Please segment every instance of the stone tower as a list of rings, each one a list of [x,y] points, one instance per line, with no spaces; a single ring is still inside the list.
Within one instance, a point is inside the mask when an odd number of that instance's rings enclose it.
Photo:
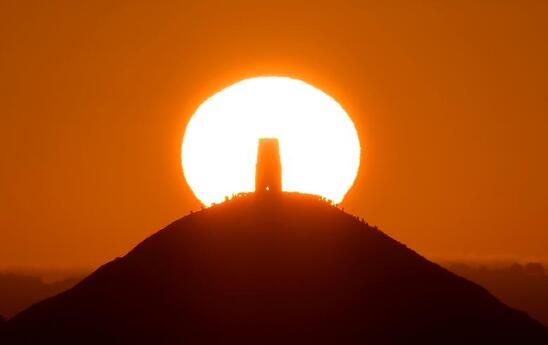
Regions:
[[[280,161],[279,144],[278,139],[274,138],[259,138],[256,167],[255,188],[255,192],[263,192],[267,191],[272,192],[281,192],[282,188],[281,159]]]

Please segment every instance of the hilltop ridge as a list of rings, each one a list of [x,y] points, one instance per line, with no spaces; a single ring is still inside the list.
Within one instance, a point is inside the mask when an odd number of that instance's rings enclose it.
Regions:
[[[73,288],[37,304],[8,321],[5,336],[11,343],[56,344],[81,343],[130,344],[215,344],[223,342],[245,344],[316,343],[360,344],[367,342],[378,344],[468,344],[472,343],[525,344],[545,344],[548,339],[546,328],[522,312],[506,307],[483,288],[432,263],[374,227],[316,197],[290,193],[259,193],[241,196],[181,218],[143,241],[125,256],[104,265]]]

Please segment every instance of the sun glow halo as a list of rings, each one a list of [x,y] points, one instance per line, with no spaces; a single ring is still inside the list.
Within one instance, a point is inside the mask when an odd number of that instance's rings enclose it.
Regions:
[[[353,183],[360,165],[360,144],[354,124],[341,106],[332,98],[318,89],[299,80],[283,77],[258,77],[244,80],[227,87],[206,100],[197,110],[188,123],[182,145],[182,166],[187,181],[197,198],[206,205],[222,201],[227,196],[241,192],[252,192],[255,188],[255,168],[259,138],[279,138],[282,167],[282,190],[320,195],[339,203]]]

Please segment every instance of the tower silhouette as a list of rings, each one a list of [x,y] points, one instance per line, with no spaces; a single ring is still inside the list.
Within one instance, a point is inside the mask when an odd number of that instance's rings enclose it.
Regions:
[[[281,164],[278,139],[274,138],[260,138],[258,144],[258,149],[256,166],[255,189],[256,192],[281,192],[282,186]]]

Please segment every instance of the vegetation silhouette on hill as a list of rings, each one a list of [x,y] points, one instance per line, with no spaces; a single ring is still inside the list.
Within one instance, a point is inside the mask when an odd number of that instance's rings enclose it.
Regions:
[[[8,321],[4,336],[8,343],[57,344],[215,344],[219,343],[250,344],[314,343],[319,344],[547,344],[546,328],[522,312],[514,310],[501,303],[484,289],[430,262],[383,233],[317,197],[297,194],[265,192],[240,196],[226,202],[186,216],[146,239],[126,255],[103,266],[72,289],[37,304]]]

